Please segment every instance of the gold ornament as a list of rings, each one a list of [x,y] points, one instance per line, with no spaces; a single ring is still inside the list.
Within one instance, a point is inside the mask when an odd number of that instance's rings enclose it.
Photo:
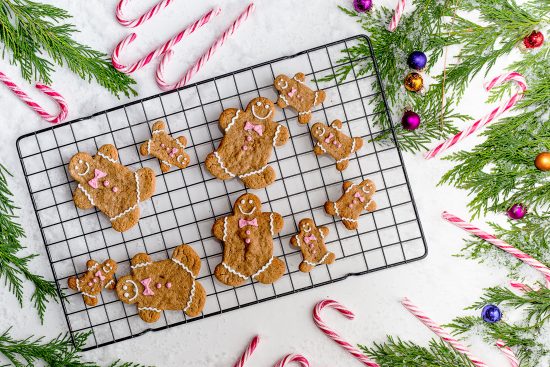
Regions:
[[[549,171],[550,169],[550,152],[543,152],[539,154],[538,154],[534,162],[536,168],[542,171]]]
[[[422,76],[418,73],[414,72],[410,72],[406,77],[404,81],[405,88],[409,91],[415,92],[419,92],[423,87],[423,80]]]

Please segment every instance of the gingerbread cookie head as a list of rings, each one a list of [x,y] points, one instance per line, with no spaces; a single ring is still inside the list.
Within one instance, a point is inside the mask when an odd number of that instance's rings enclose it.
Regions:
[[[98,296],[104,288],[107,289],[114,289],[115,285],[114,276],[117,269],[117,264],[113,259],[109,259],[102,263],[98,263],[96,260],[88,260],[87,265],[87,271],[82,276],[78,277],[73,276],[68,278],[68,287],[82,293],[84,303],[90,306],[95,306],[98,302]]]
[[[275,107],[274,103],[270,100],[266,98],[262,97],[257,97],[250,102],[247,107],[247,111],[250,111],[254,117],[258,120],[262,121],[266,120],[270,120],[274,117],[275,111]]]
[[[119,299],[123,302],[129,304],[133,304],[137,302],[139,295],[143,293],[144,287],[142,283],[130,275],[119,278],[116,285],[116,289]]]
[[[279,93],[284,94],[282,95],[287,94],[292,91],[291,80],[287,75],[281,74],[275,78],[274,84],[275,88]]]
[[[234,214],[240,216],[244,216],[248,217],[257,215],[261,213],[261,203],[260,199],[256,196],[248,193],[243,195],[238,198],[234,205]]]
[[[102,172],[100,168],[94,160],[93,157],[86,153],[80,152],[71,158],[68,168],[69,168],[69,172],[73,179],[79,183],[84,184],[89,182],[96,177],[101,178],[106,172]],[[95,184],[92,180],[92,185],[96,186]]]
[[[299,223],[299,227],[300,231],[302,231],[307,234],[312,232],[312,230],[316,228],[316,226],[313,220],[309,218],[304,218],[306,219],[302,219]]]

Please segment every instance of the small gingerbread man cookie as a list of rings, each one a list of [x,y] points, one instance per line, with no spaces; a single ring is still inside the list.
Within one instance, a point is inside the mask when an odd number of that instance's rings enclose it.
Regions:
[[[225,134],[217,149],[206,157],[205,164],[206,169],[216,177],[223,180],[239,177],[246,187],[256,189],[263,188],[275,181],[275,171],[268,163],[273,147],[281,146],[285,144],[289,138],[289,132],[287,128],[273,121],[275,110],[273,102],[263,97],[259,97],[252,100],[248,105],[245,111],[234,109],[226,109],[220,116],[219,123],[222,130]]]
[[[153,262],[150,256],[144,253],[137,254],[131,260],[131,275],[124,276],[117,281],[116,291],[120,300],[128,304],[136,304],[140,318],[146,322],[154,322],[158,320],[163,310],[182,310],[188,315],[192,317],[199,315],[203,308],[206,300],[206,293],[203,287],[196,279],[201,267],[200,258],[189,245],[180,245],[174,251],[171,259]]]
[[[96,306],[98,303],[98,296],[104,288],[111,290],[115,288],[114,276],[117,269],[117,264],[113,259],[109,259],[100,264],[94,260],[88,260],[86,264],[87,270],[81,277],[72,276],[68,278],[68,287],[81,293],[85,304],[89,306]]]
[[[340,217],[345,227],[350,230],[358,229],[358,218],[364,210],[373,211],[376,209],[376,204],[372,198],[376,190],[375,184],[371,180],[367,179],[358,184],[347,181],[343,183],[343,195],[335,202],[329,201],[325,203],[324,207],[327,214]]]
[[[279,107],[284,108],[289,106],[298,112],[298,121],[303,124],[308,123],[311,119],[311,112],[314,107],[323,103],[326,97],[326,93],[322,90],[314,91],[305,84],[305,75],[302,73],[297,73],[293,78],[283,75],[277,76],[274,82],[275,89],[280,93],[277,103]]]
[[[152,127],[152,138],[145,142],[140,147],[140,153],[145,156],[150,155],[159,159],[160,163],[161,172],[168,172],[173,165],[181,169],[183,169],[189,165],[190,161],[189,155],[184,151],[187,141],[185,137],[181,136],[173,138],[165,132],[165,123],[162,121],[156,121]]]
[[[299,248],[302,252],[303,260],[298,269],[303,272],[309,272],[316,266],[320,264],[332,264],[335,259],[335,254],[326,250],[325,237],[329,234],[329,230],[326,226],[317,227],[312,219],[307,218],[301,220],[299,223],[299,233],[292,237],[290,241],[292,245]]]
[[[318,155],[327,154],[336,159],[336,166],[337,170],[342,171],[348,167],[350,155],[361,149],[363,145],[363,139],[359,138],[352,138],[341,132],[342,124],[341,120],[334,120],[331,125],[331,127],[319,122],[314,124],[311,130],[313,138],[317,141],[313,151]]]
[[[273,283],[285,273],[285,265],[283,261],[273,256],[273,237],[282,230],[284,222],[280,214],[272,212],[261,212],[261,200],[253,194],[244,194],[237,199],[234,205],[234,214],[217,220],[212,229],[214,236],[223,242],[223,262],[216,266],[215,275],[220,282],[232,286],[237,286],[251,278],[265,284]]]
[[[124,232],[137,224],[140,216],[139,203],[150,198],[154,194],[155,184],[155,176],[153,170],[149,168],[141,168],[134,172],[118,162],[118,150],[112,145],[108,144],[100,147],[95,156],[80,152],[74,155],[69,162],[69,174],[77,181],[78,185],[73,194],[73,199],[77,207],[81,209],[89,209],[95,206],[110,219],[113,229],[120,232]]]

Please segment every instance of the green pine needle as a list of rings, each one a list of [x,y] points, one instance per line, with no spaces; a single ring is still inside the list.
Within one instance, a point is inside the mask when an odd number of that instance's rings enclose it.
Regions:
[[[4,277],[4,285],[7,286],[9,291],[14,294],[21,306],[23,305],[23,279],[25,279],[34,285],[34,292],[31,298],[42,322],[43,322],[47,302],[51,300],[57,300],[57,291],[54,283],[46,280],[41,276],[32,273],[28,268],[29,261],[38,255],[34,254],[22,257],[18,255],[19,251],[24,249],[20,241],[25,237],[25,233],[20,225],[14,221],[15,217],[14,212],[17,208],[15,207],[11,198],[12,194],[8,188],[7,177],[11,175],[0,163],[0,279]]]

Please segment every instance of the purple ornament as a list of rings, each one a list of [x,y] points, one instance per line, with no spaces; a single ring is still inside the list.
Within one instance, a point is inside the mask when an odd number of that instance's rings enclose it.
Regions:
[[[407,60],[407,63],[410,68],[417,70],[421,70],[426,66],[427,62],[427,57],[424,52],[418,51],[413,51],[409,56]]]
[[[401,123],[404,129],[409,130],[414,130],[418,128],[420,124],[421,120],[420,116],[416,113],[412,111],[408,110],[403,114],[402,120],[401,118]]]
[[[527,209],[524,205],[520,204],[514,204],[508,209],[507,214],[511,219],[518,220],[523,218],[527,213]]]
[[[500,309],[495,305],[490,304],[485,306],[484,306],[481,312],[481,315],[484,321],[488,323],[495,323],[501,320],[502,316],[502,313]]]
[[[372,0],[354,0],[353,3],[354,8],[357,12],[362,13],[364,13],[370,10],[371,10],[373,3],[372,5]]]

